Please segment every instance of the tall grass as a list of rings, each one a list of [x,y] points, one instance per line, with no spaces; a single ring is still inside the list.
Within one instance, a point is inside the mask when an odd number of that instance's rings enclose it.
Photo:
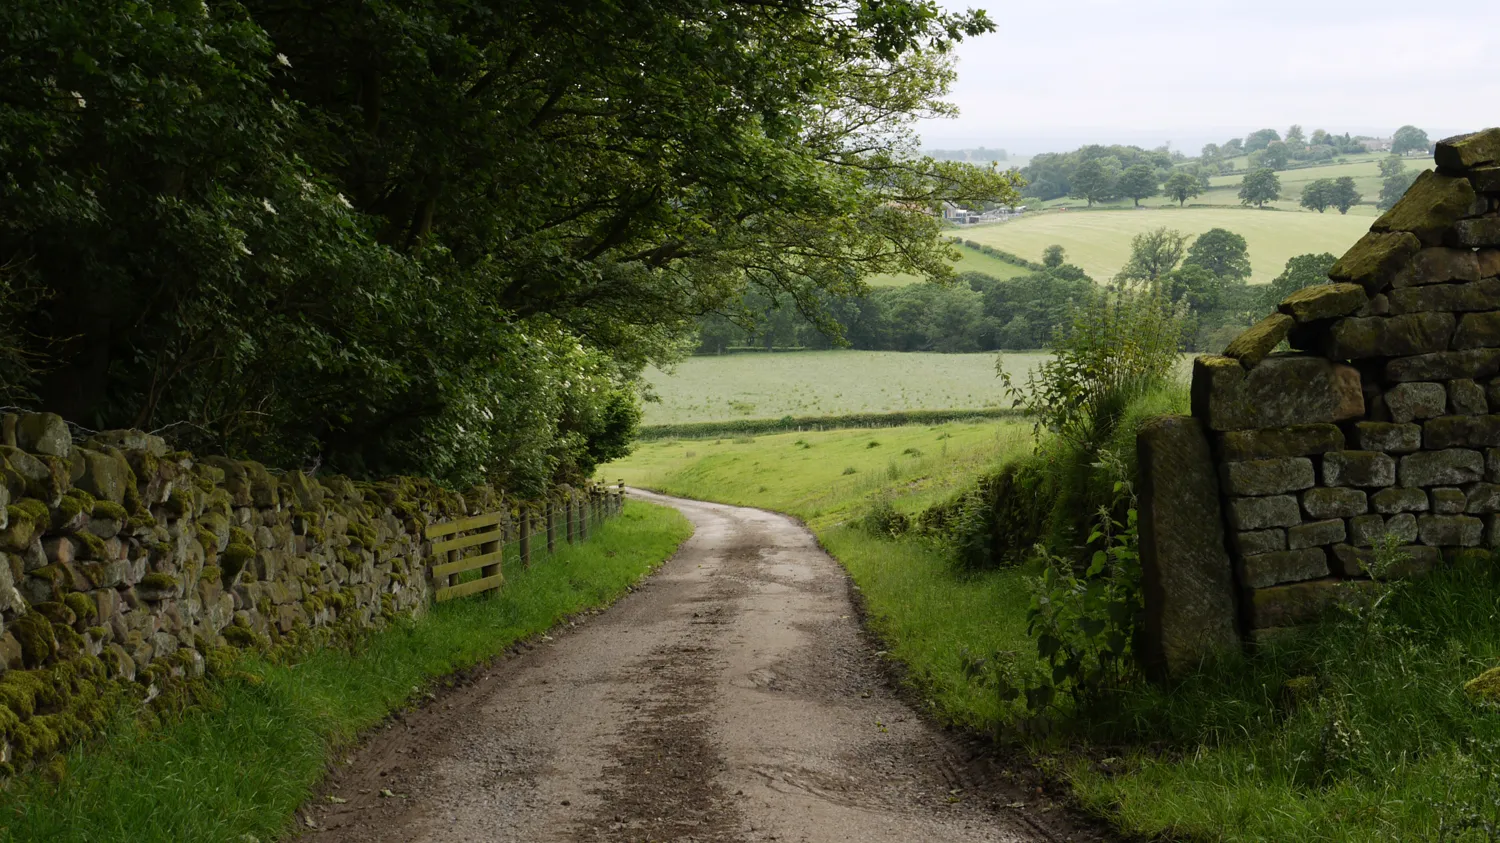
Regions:
[[[286,829],[292,813],[307,798],[338,751],[393,710],[417,698],[437,678],[492,658],[516,641],[545,630],[567,615],[608,603],[673,553],[692,528],[675,510],[629,501],[622,515],[601,525],[586,544],[560,547],[558,554],[526,569],[510,569],[504,590],[439,605],[422,619],[398,624],[373,636],[354,653],[325,649],[296,664],[243,663],[243,676],[213,689],[209,706],[156,731],[138,729],[126,711],[104,741],[75,749],[67,758],[67,773],[59,785],[41,774],[22,777],[0,795],[0,840],[64,843],[275,840]]]

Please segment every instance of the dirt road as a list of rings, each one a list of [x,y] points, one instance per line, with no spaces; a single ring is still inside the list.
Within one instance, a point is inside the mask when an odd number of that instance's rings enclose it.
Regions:
[[[637,497],[676,506],[695,524],[696,533],[660,571],[607,611],[486,670],[475,680],[376,734],[335,773],[326,793],[302,813],[321,829],[303,837],[320,841],[852,841],[879,843],[1091,839],[1067,827],[1059,812],[1039,811],[1041,800],[987,774],[967,744],[928,725],[892,692],[858,623],[846,576],[803,527],[787,517],[751,509],[666,498],[642,492]]]

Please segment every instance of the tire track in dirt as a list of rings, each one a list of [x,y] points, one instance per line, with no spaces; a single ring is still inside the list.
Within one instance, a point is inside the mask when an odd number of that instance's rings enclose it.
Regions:
[[[638,491],[641,499],[675,506],[694,522],[696,533],[662,569],[611,608],[476,674],[471,681],[377,732],[333,772],[324,795],[303,810],[319,828],[303,837],[320,841],[602,841],[780,841],[890,843],[1096,839],[998,775],[971,745],[924,722],[895,694],[859,625],[846,576],[804,528],[789,517],[752,509],[674,499]]]

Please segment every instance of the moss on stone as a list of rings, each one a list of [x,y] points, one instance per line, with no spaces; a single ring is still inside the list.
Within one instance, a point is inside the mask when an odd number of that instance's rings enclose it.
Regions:
[[[145,575],[141,580],[139,585],[151,589],[166,591],[176,589],[179,584],[177,579],[169,574],[158,572],[153,572]]]
[[[85,623],[96,618],[98,613],[95,601],[85,594],[78,592],[73,592],[64,596],[63,601],[73,612],[77,618]]]
[[[258,636],[250,629],[239,626],[228,626],[221,633],[231,645],[244,649],[258,646]]]
[[[1490,704],[1500,704],[1500,667],[1494,667],[1487,670],[1464,684],[1464,691],[1474,700]]]
[[[35,612],[29,612],[17,618],[10,625],[10,630],[21,646],[23,663],[29,667],[37,667],[45,663],[54,653],[54,636],[52,624],[44,617]]]
[[[255,558],[256,552],[253,546],[243,543],[231,542],[219,556],[219,562],[226,580],[231,579],[245,569],[249,562]]]
[[[95,503],[91,512],[92,517],[104,520],[112,520],[124,522],[129,519],[128,513],[124,507],[107,500],[100,500]]]
[[[200,572],[199,577],[200,581],[216,581],[221,579],[222,575],[222,571],[218,566],[212,565],[206,565]]]
[[[184,489],[174,489],[171,493],[163,508],[171,515],[179,518],[189,515],[193,510],[192,499]]]
[[[72,535],[73,539],[83,545],[83,552],[82,559],[101,560],[107,556],[104,540],[87,531],[82,531]]]

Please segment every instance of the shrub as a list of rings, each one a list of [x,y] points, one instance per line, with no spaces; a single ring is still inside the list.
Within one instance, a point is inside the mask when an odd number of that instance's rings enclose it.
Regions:
[[[881,497],[860,521],[861,528],[870,534],[895,538],[907,533],[910,527],[910,518],[896,509],[888,498]]]

